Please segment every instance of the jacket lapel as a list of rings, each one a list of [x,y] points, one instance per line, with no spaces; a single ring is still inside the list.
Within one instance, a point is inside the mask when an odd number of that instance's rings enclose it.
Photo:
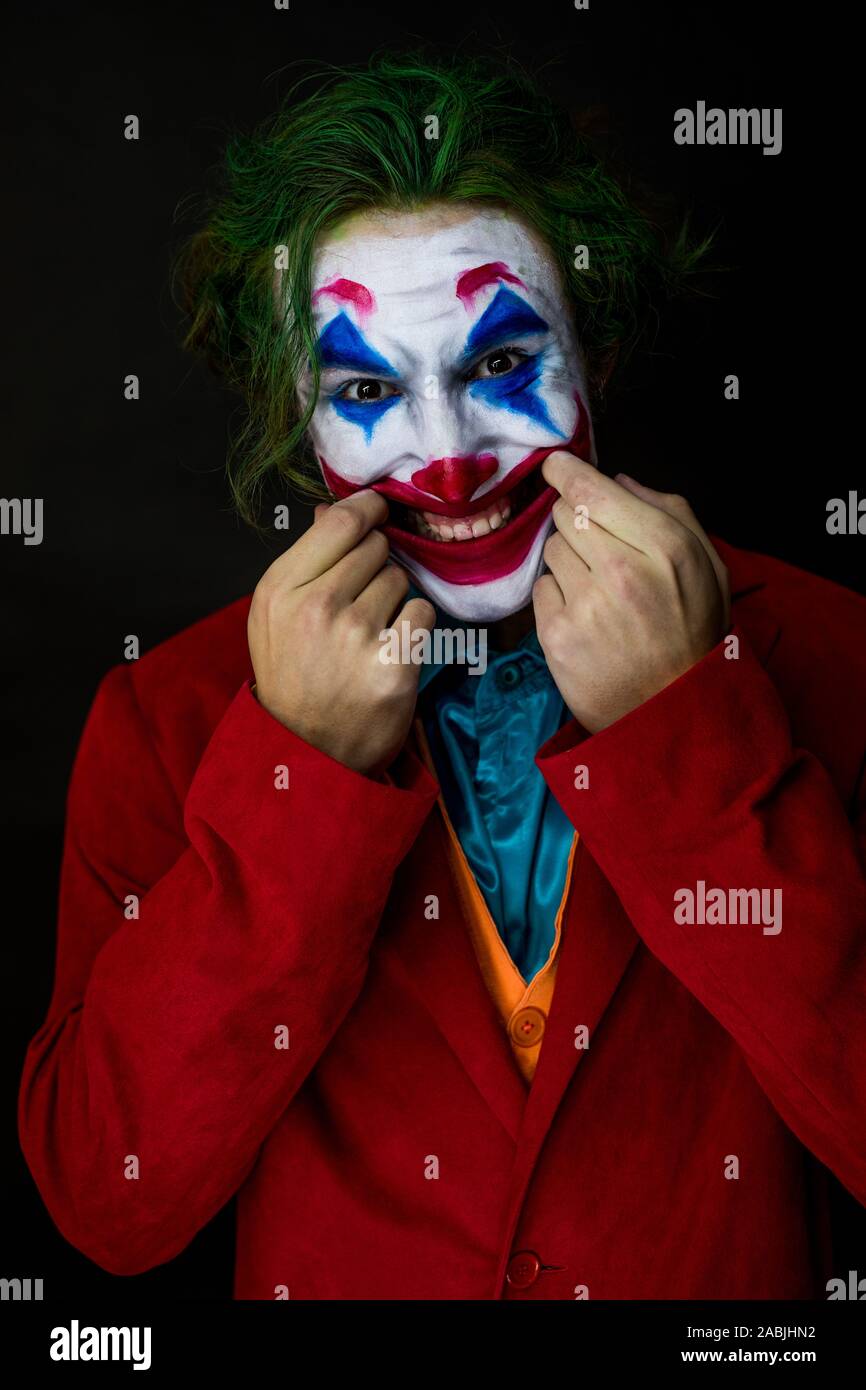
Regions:
[[[432,812],[395,882],[389,916],[394,926],[380,938],[382,956],[400,978],[401,987],[412,991],[425,1006],[476,1087],[512,1139],[516,1141],[528,1092],[511,1055],[510,1046],[482,976],[447,854],[446,830],[437,809]],[[431,920],[425,917],[425,899],[432,893],[439,897],[439,918]]]
[[[511,1250],[511,1243],[531,1174],[562,1099],[577,1068],[592,1051],[597,1030],[637,948],[640,939],[625,914],[616,895],[580,840],[577,849],[551,1009],[523,1119],[511,1182],[500,1282]],[[576,1048],[576,1029],[583,1024],[587,1029],[589,1048]]]

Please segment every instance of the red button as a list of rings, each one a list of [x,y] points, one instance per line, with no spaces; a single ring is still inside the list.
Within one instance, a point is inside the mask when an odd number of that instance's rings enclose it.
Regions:
[[[527,1250],[514,1253],[508,1264],[506,1277],[509,1285],[514,1288],[522,1290],[528,1288],[536,1281],[542,1268],[541,1260],[535,1252]]]

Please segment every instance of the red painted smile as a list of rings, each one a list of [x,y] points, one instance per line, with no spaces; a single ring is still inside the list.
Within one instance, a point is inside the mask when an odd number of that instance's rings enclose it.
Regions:
[[[390,501],[390,520],[382,529],[394,550],[446,582],[460,585],[486,583],[512,573],[524,561],[559,494],[543,480],[541,465],[551,453],[564,448],[588,460],[590,447],[588,414],[577,396],[578,420],[570,443],[536,449],[510,471],[494,488],[471,500],[447,500],[422,491],[412,485],[387,478],[370,486]],[[325,482],[338,499],[360,490],[362,485],[347,483],[320,458]],[[479,462],[484,473],[496,472],[486,462],[498,465],[493,455],[485,455]]]

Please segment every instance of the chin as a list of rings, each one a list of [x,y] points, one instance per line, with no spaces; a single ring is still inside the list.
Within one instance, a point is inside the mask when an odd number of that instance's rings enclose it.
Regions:
[[[459,583],[435,573],[420,562],[416,556],[405,554],[392,539],[395,556],[411,574],[417,586],[443,612],[462,622],[473,623],[494,623],[523,609],[531,600],[533,585],[544,568],[543,547],[553,525],[549,509],[535,535],[523,560],[511,571],[490,579],[465,583]],[[472,542],[448,542],[443,544],[461,546]]]

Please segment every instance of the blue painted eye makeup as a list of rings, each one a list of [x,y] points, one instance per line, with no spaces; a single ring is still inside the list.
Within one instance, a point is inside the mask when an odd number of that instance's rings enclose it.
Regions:
[[[469,381],[468,390],[473,399],[479,399],[492,408],[506,409],[512,412],[524,415],[558,434],[562,435],[551,418],[544,402],[536,390],[540,381],[544,353],[524,357],[509,371],[484,377],[476,377]]]
[[[537,314],[523,298],[502,286],[491,303],[471,330],[465,344],[463,356],[465,361],[476,358],[486,350],[497,349],[504,340],[549,332],[549,323]]]
[[[339,417],[360,427],[369,443],[376,426],[383,417],[401,398],[399,393],[395,392],[389,395],[370,400],[353,399],[339,394],[331,397],[331,405]],[[346,383],[351,386],[358,383]]]
[[[522,414],[547,428],[557,430],[537,390],[544,356],[543,352],[532,354],[511,346],[494,349],[478,360],[463,379],[470,395],[491,407]],[[329,397],[331,406],[340,418],[361,428],[369,444],[376,426],[390,408],[402,398],[402,394],[388,383],[371,378],[356,378],[342,384]],[[481,376],[475,374],[484,367],[488,367],[488,374]],[[502,370],[496,370],[496,362],[504,365]]]
[[[323,369],[340,367],[392,378],[397,375],[395,368],[373,348],[343,311],[327,324],[318,339],[317,350],[320,365]]]
[[[501,286],[491,303],[471,329],[460,356],[460,381],[471,396],[493,409],[504,409],[524,416],[564,437],[555,425],[538,390],[545,349],[533,352],[511,345],[505,335],[526,338],[549,333],[549,325],[521,296]],[[319,364],[325,369],[356,370],[359,375],[341,383],[327,395],[331,408],[339,418],[359,427],[369,445],[378,422],[404,395],[389,381],[399,373],[369,342],[343,310],[327,324],[318,341]]]

